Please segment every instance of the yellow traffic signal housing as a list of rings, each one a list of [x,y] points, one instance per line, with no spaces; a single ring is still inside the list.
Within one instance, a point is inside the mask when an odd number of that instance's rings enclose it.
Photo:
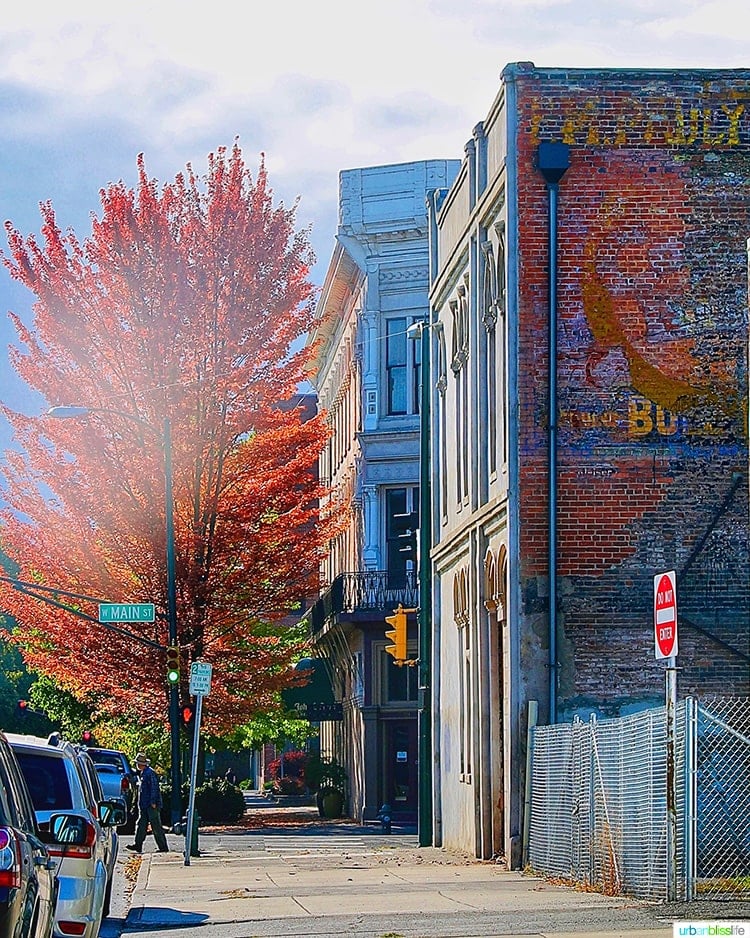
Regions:
[[[393,644],[386,646],[385,651],[395,659],[396,663],[401,664],[407,660],[407,617],[406,612],[400,603],[398,607],[394,612],[394,616],[385,616],[385,621],[393,628],[385,631],[385,636],[391,640]]]
[[[179,683],[180,675],[180,655],[178,646],[170,646],[167,648],[166,663],[166,676],[168,685]]]

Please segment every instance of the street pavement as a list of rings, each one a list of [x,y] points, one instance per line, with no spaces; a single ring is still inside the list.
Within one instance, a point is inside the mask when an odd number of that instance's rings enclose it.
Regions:
[[[170,835],[171,854],[144,853],[123,933],[166,937],[200,932],[201,938],[249,938],[293,936],[379,938],[472,938],[479,936],[531,936],[535,938],[672,938],[672,921],[661,904],[585,892],[436,848],[420,848],[413,830],[395,828],[390,836],[381,833],[379,825],[361,827],[349,822],[322,822],[313,808],[279,808],[259,795],[250,798],[247,829],[201,829],[198,855],[185,864],[183,839]]]

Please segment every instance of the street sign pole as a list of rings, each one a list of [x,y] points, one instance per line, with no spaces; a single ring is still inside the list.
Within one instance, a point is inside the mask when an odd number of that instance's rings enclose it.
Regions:
[[[194,720],[194,731],[191,763],[187,817],[185,836],[184,865],[189,867],[192,849],[193,833],[193,827],[195,815],[195,791],[197,775],[203,694],[197,694],[196,699],[196,704]]]
[[[191,663],[189,691],[196,699],[196,704],[194,720],[194,731],[189,788],[188,808],[186,821],[184,865],[189,867],[193,841],[193,828],[195,821],[195,791],[196,787],[203,697],[209,694],[211,686],[212,666],[209,662],[195,661]],[[197,854],[197,836],[196,838],[196,856]]]
[[[677,896],[677,871],[676,854],[677,834],[675,732],[677,697],[677,678],[676,657],[678,650],[676,575],[674,570],[654,576],[654,631],[656,659],[666,660],[665,679],[666,743],[666,849],[667,901],[675,901]]]
[[[677,896],[676,881],[677,866],[676,861],[677,829],[675,736],[676,707],[677,699],[677,670],[675,664],[676,659],[673,655],[668,660],[665,676],[666,680],[665,695],[666,701],[666,817],[667,901],[676,901]]]

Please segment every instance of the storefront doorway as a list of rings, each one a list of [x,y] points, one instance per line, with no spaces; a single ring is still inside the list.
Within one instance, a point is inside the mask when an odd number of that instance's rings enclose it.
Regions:
[[[394,818],[404,821],[415,821],[417,816],[418,798],[418,753],[417,722],[415,718],[384,721],[384,749],[385,781],[384,802],[390,804]]]

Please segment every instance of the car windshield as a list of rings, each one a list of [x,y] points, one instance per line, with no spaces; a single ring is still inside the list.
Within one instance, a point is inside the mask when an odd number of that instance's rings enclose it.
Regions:
[[[122,758],[115,754],[108,754],[100,751],[88,750],[88,752],[91,757],[98,766],[107,765],[115,767],[120,772],[124,771],[123,770]]]
[[[60,810],[73,808],[70,787],[63,759],[31,752],[17,751],[16,755],[24,775],[36,811]]]

